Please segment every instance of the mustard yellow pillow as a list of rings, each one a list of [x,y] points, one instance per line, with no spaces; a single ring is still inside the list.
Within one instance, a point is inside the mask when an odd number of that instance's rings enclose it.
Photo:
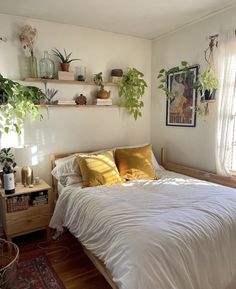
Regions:
[[[115,154],[115,158],[119,172],[122,177],[127,180],[133,180],[137,179],[141,180],[150,180],[157,179],[158,177],[155,172],[152,162],[152,145],[145,145],[147,146],[134,148],[116,149]]]
[[[95,154],[77,154],[77,160],[81,172],[83,183],[83,187],[90,187],[107,184],[107,185],[114,184],[118,184],[123,182],[123,180],[120,176],[115,163],[112,151],[106,151],[106,152]]]

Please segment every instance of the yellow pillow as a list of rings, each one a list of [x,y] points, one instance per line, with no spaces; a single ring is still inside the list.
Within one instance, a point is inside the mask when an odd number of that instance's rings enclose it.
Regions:
[[[83,187],[90,187],[107,184],[116,184],[123,183],[123,179],[119,175],[114,159],[112,151],[106,151],[106,152],[95,154],[77,154],[77,161],[79,165],[82,176],[83,183]]]
[[[121,176],[127,180],[142,180],[151,180],[156,179],[158,178],[153,167],[152,160],[152,147],[151,145],[147,145],[143,147],[132,148],[120,149],[116,149],[115,153],[115,157],[118,169]]]

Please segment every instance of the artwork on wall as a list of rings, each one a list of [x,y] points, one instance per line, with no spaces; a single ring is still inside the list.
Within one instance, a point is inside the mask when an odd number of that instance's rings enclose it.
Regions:
[[[194,84],[198,78],[198,74],[199,66],[188,67],[187,71],[181,70],[177,72],[168,74],[167,79],[167,88],[171,93],[171,97],[167,98],[166,121],[166,126],[171,126],[196,127],[196,115],[197,93],[197,89],[194,88]]]

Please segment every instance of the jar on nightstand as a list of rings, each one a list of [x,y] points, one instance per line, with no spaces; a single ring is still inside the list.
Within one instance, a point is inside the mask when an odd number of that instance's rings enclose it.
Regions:
[[[40,60],[39,64],[40,72],[40,77],[46,79],[53,79],[54,77],[55,67],[54,62],[50,59],[48,51],[44,51],[44,57]]]

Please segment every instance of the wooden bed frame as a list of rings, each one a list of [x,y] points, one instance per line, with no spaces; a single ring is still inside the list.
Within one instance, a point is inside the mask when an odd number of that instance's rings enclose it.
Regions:
[[[161,150],[161,164],[165,169],[193,177],[198,179],[207,181],[211,182],[234,188],[236,188],[236,177],[228,177],[220,176],[216,174],[184,166],[169,162],[165,160],[165,152],[163,148]],[[118,286],[114,282],[111,274],[106,267],[104,263],[88,250],[81,244],[85,253],[90,259],[98,270],[102,274],[113,289],[118,289]],[[52,169],[56,166],[55,161],[58,159],[63,158],[79,152],[71,152],[69,153],[59,153],[51,154],[51,167]],[[57,181],[52,175],[52,187],[55,193],[57,193]]]

